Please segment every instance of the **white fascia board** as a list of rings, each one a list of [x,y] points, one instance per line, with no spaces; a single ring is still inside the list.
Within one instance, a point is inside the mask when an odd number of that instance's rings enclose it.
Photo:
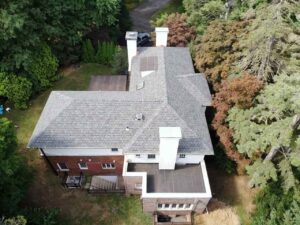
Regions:
[[[118,151],[113,151],[110,149],[105,149],[85,148],[44,148],[43,151],[44,152],[46,156],[110,156],[123,155],[123,151],[122,149],[118,149]]]

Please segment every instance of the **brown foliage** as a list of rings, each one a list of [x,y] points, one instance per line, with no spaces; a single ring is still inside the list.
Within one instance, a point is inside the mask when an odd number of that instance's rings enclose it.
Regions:
[[[255,97],[263,86],[263,82],[258,80],[255,76],[253,76],[246,74],[241,77],[236,78],[232,80],[223,81],[220,86],[219,92],[214,96],[213,101],[213,105],[216,109],[216,113],[212,124],[217,133],[220,138],[220,142],[223,146],[228,157],[235,161],[239,164],[243,164],[247,161],[239,154],[234,145],[232,141],[232,131],[228,127],[225,120],[226,120],[227,114],[230,108],[234,106],[245,109],[252,106],[254,97]]]
[[[168,42],[169,46],[181,47],[185,47],[195,36],[195,31],[193,27],[190,27],[186,21],[188,17],[184,14],[174,13],[176,14],[170,14],[167,19],[164,25],[169,28]]]
[[[195,65],[197,69],[205,74],[212,82],[214,89],[218,89],[218,87],[222,80],[226,79],[231,69],[232,63],[239,59],[240,55],[241,49],[239,45],[239,40],[246,31],[246,26],[248,25],[248,21],[240,21],[230,22],[218,21],[214,21],[208,26],[207,30],[201,39],[200,43],[195,46]]]

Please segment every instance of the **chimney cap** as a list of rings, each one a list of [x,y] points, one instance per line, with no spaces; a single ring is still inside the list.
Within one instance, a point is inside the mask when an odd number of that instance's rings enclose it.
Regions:
[[[179,127],[159,127],[159,132],[160,138],[182,138],[181,128]]]
[[[155,30],[155,32],[169,32],[169,28],[167,27],[156,27]]]
[[[127,31],[126,34],[125,39],[128,40],[137,40],[138,34],[138,32],[134,31]]]

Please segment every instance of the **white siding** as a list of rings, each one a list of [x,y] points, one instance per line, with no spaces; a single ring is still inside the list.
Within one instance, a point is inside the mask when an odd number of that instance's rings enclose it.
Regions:
[[[176,164],[198,164],[203,160],[204,156],[202,155],[186,154],[185,153],[185,158],[180,158],[180,154],[177,154]]]
[[[104,156],[119,155],[123,155],[123,151],[122,149],[118,149],[118,151],[111,151],[111,149],[102,149],[82,148],[55,148],[49,149],[51,148],[47,148],[43,149],[44,153],[48,156]]]
[[[159,161],[159,154],[155,154],[156,156],[156,158],[154,159],[148,159],[148,154],[140,154],[139,153],[140,157],[137,157],[136,154],[126,154],[125,157],[125,161],[127,161],[133,163],[158,163]]]

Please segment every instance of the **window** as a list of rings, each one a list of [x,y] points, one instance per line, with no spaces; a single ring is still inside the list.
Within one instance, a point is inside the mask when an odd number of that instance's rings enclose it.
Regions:
[[[58,162],[60,163],[57,163],[57,165],[60,171],[69,171],[69,170],[66,163],[62,162]]]
[[[163,208],[163,204],[158,203],[160,204],[158,204],[158,209],[162,209]]]
[[[102,168],[105,169],[115,169],[115,163],[102,163]]]
[[[169,208],[170,206],[170,204],[164,204],[164,208]]]
[[[171,207],[172,209],[176,209],[177,205],[178,204],[172,204]]]
[[[184,207],[184,204],[179,204],[178,208],[181,209]]]
[[[142,156],[140,154],[136,154],[135,156],[136,158],[140,158]]]
[[[78,165],[81,170],[87,170],[88,168],[87,163],[85,162],[79,162]]]
[[[111,151],[114,152],[118,152],[118,148],[111,148]]]
[[[185,204],[185,208],[184,206],[185,209],[190,209],[192,206],[192,204]]]
[[[142,190],[142,184],[140,183],[136,183],[135,185],[135,189],[140,190]]]
[[[185,158],[187,156],[185,154],[181,154],[180,153],[179,158]]]
[[[156,157],[156,155],[154,154],[148,154],[148,159],[155,159]]]

